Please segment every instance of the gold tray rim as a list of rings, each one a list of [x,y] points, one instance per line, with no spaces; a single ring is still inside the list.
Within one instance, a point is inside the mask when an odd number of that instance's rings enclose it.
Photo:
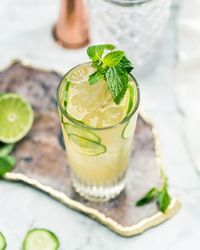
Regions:
[[[135,224],[131,226],[123,226],[104,214],[93,208],[87,206],[70,198],[65,194],[56,190],[50,186],[44,185],[35,179],[30,178],[23,174],[17,173],[6,173],[3,178],[8,181],[19,181],[25,183],[46,193],[63,204],[75,210],[85,214],[101,223],[106,226],[114,232],[120,235],[125,237],[129,237],[134,236],[140,234],[149,229],[158,225],[167,220],[176,214],[179,210],[181,206],[180,201],[173,197],[169,206],[165,213],[159,212],[151,216],[146,218]],[[149,118],[142,112],[140,112],[141,119],[151,127],[155,145],[154,151],[155,155],[156,163],[159,169],[163,170],[163,167],[161,159],[160,146],[159,137],[157,132],[153,124]],[[22,62],[21,60],[14,60],[2,69],[1,67],[0,73],[1,72],[9,68],[16,63],[19,63],[28,68],[50,72],[60,73],[53,70],[49,70],[42,68],[32,66],[26,62]]]

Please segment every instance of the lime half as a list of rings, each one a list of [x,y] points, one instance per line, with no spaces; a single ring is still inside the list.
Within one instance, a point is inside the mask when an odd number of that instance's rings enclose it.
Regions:
[[[16,94],[12,93],[8,93],[0,96],[0,141],[4,142],[5,143],[13,143],[18,141],[24,137],[32,127],[34,115],[33,116],[33,111],[30,105],[23,98]]]

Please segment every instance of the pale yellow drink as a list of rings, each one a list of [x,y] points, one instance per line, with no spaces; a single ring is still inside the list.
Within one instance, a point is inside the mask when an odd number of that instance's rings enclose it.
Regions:
[[[134,78],[130,76],[129,87],[122,101],[119,105],[115,104],[108,89],[107,84],[104,80],[99,81],[97,84],[90,86],[88,82],[88,76],[95,71],[89,62],[77,66],[67,73],[62,80],[58,90],[58,104],[61,123],[67,154],[68,163],[71,170],[73,184],[77,192],[88,199],[103,200],[107,200],[116,196],[124,189],[125,181],[125,174],[130,156],[135,124],[136,123],[139,98],[138,86]]]

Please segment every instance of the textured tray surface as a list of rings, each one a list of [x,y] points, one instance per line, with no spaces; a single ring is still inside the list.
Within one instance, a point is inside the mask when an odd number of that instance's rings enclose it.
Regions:
[[[63,144],[61,131],[57,113],[56,102],[56,88],[60,79],[60,75],[54,72],[48,72],[27,67],[17,62],[6,70],[0,73],[0,92],[8,91],[18,93],[26,98],[32,105],[35,111],[35,119],[33,127],[30,133],[17,146],[14,153],[17,159],[17,165],[13,172],[7,174],[5,178],[9,180],[20,180],[38,188],[48,193],[66,205],[90,215],[108,226],[113,230],[121,235],[128,236],[134,235],[141,232],[150,227],[158,224],[170,217],[177,211],[179,204],[174,198],[166,214],[159,213],[155,202],[141,208],[135,207],[135,201],[140,198],[153,186],[161,186],[160,171],[160,166],[158,166],[155,154],[156,143],[151,124],[144,120],[140,115],[137,123],[131,158],[127,175],[127,183],[126,190],[117,198],[109,202],[100,204],[86,201],[78,196],[71,187],[70,176]]]

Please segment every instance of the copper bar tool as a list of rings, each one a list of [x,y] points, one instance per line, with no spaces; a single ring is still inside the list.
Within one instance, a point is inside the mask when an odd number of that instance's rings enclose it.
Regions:
[[[61,0],[61,4],[60,13],[58,20],[53,30],[53,34],[55,39],[62,47],[69,48],[79,48],[85,46],[89,41],[88,31],[87,8],[85,0]]]

